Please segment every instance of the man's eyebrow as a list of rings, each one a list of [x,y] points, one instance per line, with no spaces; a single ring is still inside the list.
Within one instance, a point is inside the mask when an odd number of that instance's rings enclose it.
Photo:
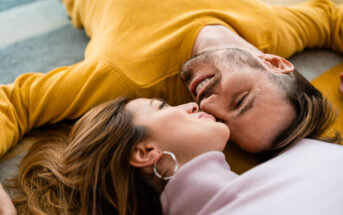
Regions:
[[[256,96],[254,96],[247,105],[246,105],[236,114],[236,118],[237,117],[243,116],[241,115],[243,114],[249,110],[254,106],[254,101],[255,103]]]

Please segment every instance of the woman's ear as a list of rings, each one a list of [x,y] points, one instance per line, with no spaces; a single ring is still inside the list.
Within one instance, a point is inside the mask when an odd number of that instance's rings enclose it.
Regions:
[[[142,168],[151,166],[158,161],[163,154],[161,149],[157,147],[157,145],[153,143],[149,143],[144,142],[137,144],[131,156],[130,161],[130,165],[131,165],[138,168]]]
[[[258,57],[263,60],[265,64],[271,68],[271,71],[277,74],[288,74],[294,71],[294,67],[292,63],[281,57],[276,55],[268,54],[261,54],[263,55],[259,55]]]

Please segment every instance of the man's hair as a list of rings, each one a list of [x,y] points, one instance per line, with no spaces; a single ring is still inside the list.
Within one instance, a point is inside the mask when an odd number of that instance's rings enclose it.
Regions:
[[[247,65],[258,70],[265,72],[270,80],[276,84],[285,94],[285,97],[293,107],[296,113],[293,121],[287,128],[280,132],[273,142],[272,147],[260,153],[263,155],[273,156],[279,153],[288,147],[298,142],[303,138],[307,138],[320,140],[333,143],[340,143],[341,140],[340,135],[337,131],[331,136],[324,136],[326,131],[332,126],[336,118],[337,114],[331,104],[323,94],[310,83],[305,77],[295,70],[291,73],[287,74],[279,74],[277,75],[266,71],[265,66],[252,55],[244,50],[231,48],[233,49],[223,49],[223,56],[229,63],[243,65]]]
[[[332,105],[322,93],[317,89],[302,75],[296,70],[292,72],[284,77],[271,74],[268,77],[281,88],[285,92],[287,100],[289,101],[296,111],[296,116],[293,122],[276,138],[272,147],[268,152],[268,154],[277,154],[285,148],[305,138],[315,139],[333,143],[340,143],[341,141],[340,135],[337,131],[333,136],[324,136],[326,132],[335,122],[337,114]]]

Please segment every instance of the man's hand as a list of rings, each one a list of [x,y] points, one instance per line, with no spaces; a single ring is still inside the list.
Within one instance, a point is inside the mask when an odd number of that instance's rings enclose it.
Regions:
[[[3,188],[1,184],[0,185],[0,215],[16,215],[17,213],[15,208],[10,198]]]
[[[340,78],[341,80],[339,90],[342,94],[343,92],[343,72],[341,73],[340,74]]]

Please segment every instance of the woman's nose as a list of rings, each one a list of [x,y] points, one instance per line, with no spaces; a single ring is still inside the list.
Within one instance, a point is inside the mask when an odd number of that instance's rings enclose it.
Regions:
[[[188,113],[190,114],[195,113],[199,111],[199,108],[197,104],[193,102],[185,104],[182,105],[179,105],[178,107],[183,109],[184,110]]]

